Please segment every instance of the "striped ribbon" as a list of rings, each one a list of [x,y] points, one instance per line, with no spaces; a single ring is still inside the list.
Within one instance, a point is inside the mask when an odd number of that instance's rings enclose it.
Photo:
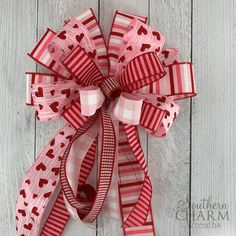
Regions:
[[[36,115],[39,120],[46,121],[63,117],[66,124],[54,137],[38,157],[27,173],[20,188],[16,211],[17,233],[20,236],[40,235],[45,236],[60,236],[71,216],[80,224],[84,223],[96,227],[93,223],[103,207],[112,216],[120,218],[125,236],[133,235],[152,236],[156,235],[154,227],[151,204],[152,192],[152,187],[143,151],[140,143],[137,125],[141,126],[149,133],[158,137],[165,136],[179,113],[179,105],[174,101],[196,95],[193,68],[192,64],[188,62],[179,62],[179,50],[175,48],[163,49],[164,41],[164,36],[159,32],[146,25],[147,18],[116,11],[113,21],[107,47],[97,20],[91,8],[78,16],[68,20],[58,33],[48,29],[33,49],[28,55],[53,73],[26,72],[27,84],[26,104],[36,107]],[[97,185],[89,179],[89,175],[94,171],[94,162],[98,162],[99,170]]]

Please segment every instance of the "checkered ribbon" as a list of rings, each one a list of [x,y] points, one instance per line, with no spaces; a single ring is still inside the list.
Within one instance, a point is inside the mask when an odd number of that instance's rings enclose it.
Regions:
[[[175,100],[191,97],[195,95],[195,87],[192,63],[186,62],[179,62],[178,49],[174,48],[163,49],[164,37],[161,33],[150,28],[146,23],[146,17],[138,16],[117,11],[114,17],[107,48],[94,12],[90,9],[67,21],[58,33],[48,29],[33,49],[28,55],[37,62],[49,69],[53,73],[43,73],[27,72],[27,104],[35,107],[37,119],[44,121],[52,120],[62,117],[66,123],[51,140],[35,161],[26,174],[21,186],[17,203],[16,214],[17,232],[19,236],[43,235],[42,236],[61,235],[68,220],[71,216],[80,224],[86,224],[95,228],[94,222],[101,210],[122,222],[124,235],[155,235],[151,206],[152,188],[146,163],[140,142],[137,127],[139,125],[152,135],[159,137],[165,136],[179,113],[179,107]],[[91,174],[96,170],[94,163],[98,164],[98,179],[91,178]]]

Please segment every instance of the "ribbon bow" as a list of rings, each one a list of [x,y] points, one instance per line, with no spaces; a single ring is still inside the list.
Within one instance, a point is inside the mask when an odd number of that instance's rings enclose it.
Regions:
[[[71,215],[77,221],[92,225],[102,208],[113,216],[121,216],[122,223],[125,235],[155,235],[152,217],[151,201],[152,189],[147,167],[139,139],[137,125],[141,126],[149,133],[158,137],[165,136],[179,112],[179,107],[174,100],[195,96],[195,89],[192,63],[186,62],[178,62],[178,49],[172,48],[163,50],[164,36],[146,25],[146,17],[137,16],[117,11],[114,18],[109,39],[108,51],[94,12],[90,9],[80,15],[67,21],[60,31],[56,33],[48,29],[31,52],[29,56],[53,72],[52,74],[40,73],[26,73],[27,81],[27,105],[33,105],[36,109],[37,118],[42,121],[52,120],[61,117],[65,118],[66,124],[54,137],[38,157],[27,173],[22,184],[17,204],[16,217],[18,235],[61,235],[66,223]],[[95,160],[96,152],[99,152],[97,157],[99,176],[96,190],[89,182],[89,176],[92,171]]]

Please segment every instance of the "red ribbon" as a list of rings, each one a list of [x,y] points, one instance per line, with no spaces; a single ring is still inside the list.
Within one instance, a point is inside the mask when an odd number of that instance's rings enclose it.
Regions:
[[[17,205],[16,219],[18,235],[61,235],[70,215],[81,223],[92,224],[100,212],[102,208],[112,215],[120,214],[125,235],[155,235],[151,207],[152,187],[146,163],[139,139],[137,124],[145,128],[147,132],[159,137],[165,136],[179,112],[179,108],[175,100],[195,96],[195,90],[193,68],[190,62],[178,62],[178,49],[173,48],[162,50],[165,36],[146,25],[146,18],[117,11],[114,18],[109,39],[108,51],[93,10],[89,9],[77,17],[67,21],[65,25],[57,34],[49,29],[45,33],[34,48],[29,54],[34,60],[51,70],[55,74],[35,73],[27,73],[27,104],[36,106],[38,120],[51,120],[62,116],[67,124],[55,136],[39,156],[26,175],[21,187]],[[89,183],[88,179],[95,162],[96,150],[98,150],[99,179],[97,185],[97,190]],[[85,109],[90,116],[84,116]]]

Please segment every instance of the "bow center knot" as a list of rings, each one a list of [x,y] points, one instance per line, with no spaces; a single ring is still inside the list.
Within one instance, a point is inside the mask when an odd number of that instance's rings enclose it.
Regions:
[[[120,85],[116,78],[112,77],[107,77],[102,83],[100,87],[105,97],[110,100],[114,100],[117,97],[119,97],[122,91],[122,89]]]

